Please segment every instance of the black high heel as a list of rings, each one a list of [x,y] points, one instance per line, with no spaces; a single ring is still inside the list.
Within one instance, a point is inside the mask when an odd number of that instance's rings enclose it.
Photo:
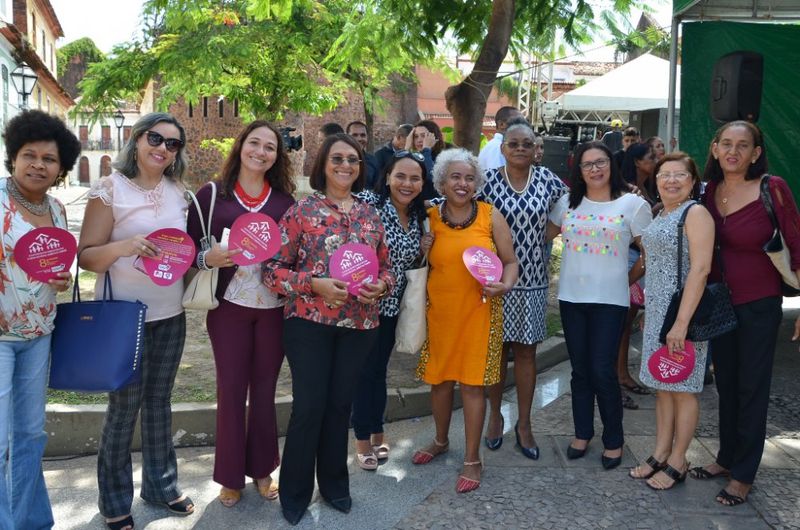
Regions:
[[[499,437],[495,438],[484,437],[484,441],[487,448],[493,451],[497,450],[503,445],[504,417],[501,414],[501,432]]]
[[[578,449],[574,447],[570,444],[567,449],[567,459],[572,460],[582,458],[586,453],[588,449],[588,441],[587,446],[582,449]]]
[[[621,464],[622,458],[622,452],[618,457],[607,457],[605,454],[601,455],[601,462],[604,469],[609,470],[613,469],[617,467]]]
[[[540,455],[538,445],[534,445],[534,446],[530,448],[524,447],[521,443],[520,437],[518,429],[518,421],[514,428],[516,439],[516,444],[520,449],[523,455],[528,458],[534,460],[538,460]]]

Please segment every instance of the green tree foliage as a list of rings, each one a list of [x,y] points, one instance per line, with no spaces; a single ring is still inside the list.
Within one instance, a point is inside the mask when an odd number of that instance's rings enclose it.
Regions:
[[[238,99],[243,116],[279,118],[285,110],[319,113],[335,108],[342,97],[344,82],[326,73],[320,63],[339,34],[343,14],[350,11],[350,3],[340,0],[148,0],[145,4],[145,20],[156,21],[141,38],[116,46],[106,60],[91,66],[80,86],[83,97],[76,111],[89,113],[96,117],[114,107],[116,100],[139,96],[152,78],[159,81],[159,108],[166,108],[180,97],[193,102],[207,95],[221,95],[231,100]]]
[[[72,58],[76,56],[80,56],[85,64],[91,64],[104,60],[105,56],[102,51],[98,49],[94,42],[88,36],[69,43],[63,46],[57,50],[57,74],[60,79],[63,76],[67,66]]]

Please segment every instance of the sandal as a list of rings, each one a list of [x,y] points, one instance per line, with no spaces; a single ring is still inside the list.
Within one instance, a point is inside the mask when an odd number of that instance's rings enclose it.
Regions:
[[[265,485],[260,485],[255,478],[253,482],[255,487],[258,491],[261,497],[267,500],[274,500],[278,498],[279,494],[279,490],[278,486],[272,478],[268,477],[271,480]]]
[[[412,455],[412,463],[416,465],[424,465],[430,463],[435,457],[447,452],[449,448],[449,441],[442,443],[433,438],[433,445],[436,449],[435,453],[426,448],[418,450]]]
[[[637,466],[629,471],[629,477],[636,479],[649,479],[659,471],[664,469],[666,466],[666,462],[658,462],[652,454],[646,459],[645,464],[651,468],[651,471],[645,474],[635,474],[636,470],[641,468],[643,466],[641,464]]]
[[[356,453],[357,462],[360,468],[364,470],[376,470],[378,467],[378,459],[373,452],[369,452],[364,454]]]
[[[622,395],[622,407],[631,410],[639,410],[639,405],[628,395],[624,393]]]
[[[177,515],[184,516],[191,515],[194,511],[194,504],[190,497],[183,495],[176,500],[171,502],[153,501],[142,498],[148,503],[166,508],[171,512]]]
[[[376,456],[379,461],[388,459],[389,455],[390,447],[387,443],[383,443],[379,445],[372,445],[372,449]]]
[[[232,507],[240,501],[241,497],[241,491],[236,489],[231,489],[224,487],[222,487],[218,496],[218,499],[222,505],[228,508]]]
[[[690,469],[689,474],[693,479],[702,480],[707,480],[719,477],[726,477],[730,474],[728,470],[721,471],[716,473],[712,473],[705,469],[705,467],[698,466]]]
[[[460,474],[456,486],[456,493],[467,493],[475,490],[479,488],[480,484],[480,480],[472,479]],[[464,466],[480,466],[483,464],[479,461],[469,462],[464,461]]]
[[[649,395],[652,393],[649,389],[638,384],[639,383],[635,383],[635,382],[631,385],[620,383],[620,386],[628,391],[632,392],[638,395]]]
[[[736,506],[745,503],[746,499],[736,495],[729,493],[725,488],[721,489],[716,498],[717,502],[725,506]]]
[[[131,514],[121,520],[110,522],[106,521],[105,523],[107,527],[111,530],[115,530],[134,529],[134,522]]]
[[[662,491],[668,490],[672,488],[677,484],[684,482],[687,476],[689,468],[688,463],[686,466],[686,470],[682,473],[671,466],[667,464],[664,468],[660,470],[663,473],[673,480],[673,481],[670,485],[666,486],[654,478],[646,482],[647,486],[653,490]]]

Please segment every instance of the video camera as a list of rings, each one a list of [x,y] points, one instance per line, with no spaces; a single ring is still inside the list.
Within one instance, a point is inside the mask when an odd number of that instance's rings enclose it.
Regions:
[[[302,149],[303,145],[303,140],[302,135],[292,136],[290,134],[291,132],[296,131],[296,128],[290,127],[281,127],[280,132],[284,145],[286,151],[296,151]]]

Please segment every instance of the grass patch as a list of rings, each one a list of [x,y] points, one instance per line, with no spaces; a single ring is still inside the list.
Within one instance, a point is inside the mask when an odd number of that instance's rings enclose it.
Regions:
[[[107,393],[90,393],[74,392],[58,390],[48,389],[47,394],[47,399],[48,403],[53,404],[79,405],[92,404],[103,404],[107,403]]]
[[[546,314],[546,333],[548,338],[556,335],[563,330],[560,314],[558,311],[548,311]]]

